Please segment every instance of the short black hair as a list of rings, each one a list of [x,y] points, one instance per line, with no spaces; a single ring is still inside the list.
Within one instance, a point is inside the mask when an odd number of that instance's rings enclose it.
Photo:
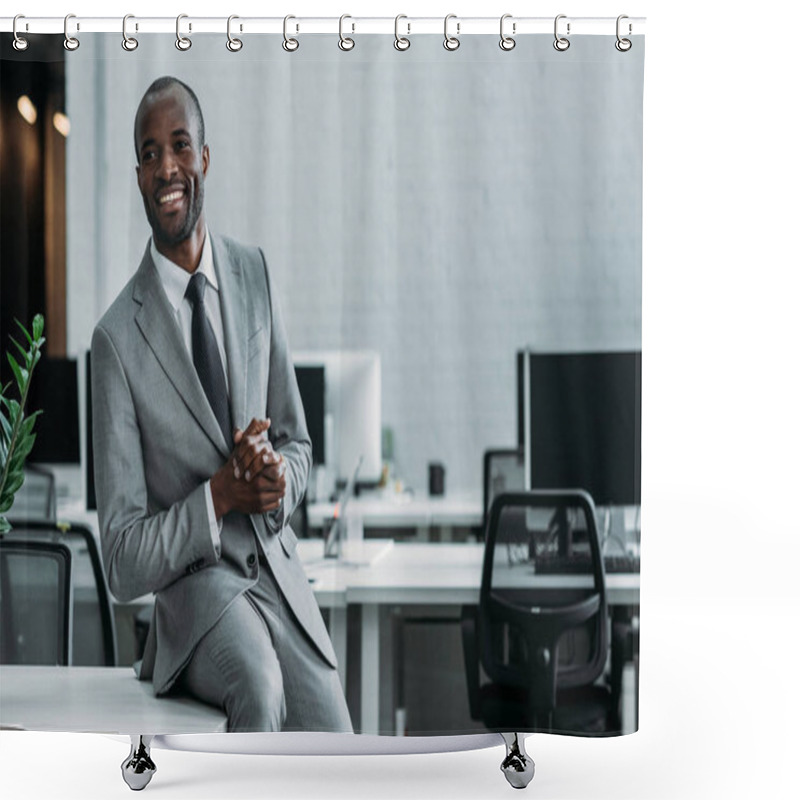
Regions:
[[[178,85],[188,94],[198,121],[199,147],[205,146],[205,132],[204,119],[198,98],[192,88],[182,81],[172,76],[162,76],[152,82],[141,99],[136,115],[134,129],[134,143],[136,154],[137,164],[139,160],[138,145],[136,140],[139,114],[146,99],[151,96],[166,90],[173,86]]]

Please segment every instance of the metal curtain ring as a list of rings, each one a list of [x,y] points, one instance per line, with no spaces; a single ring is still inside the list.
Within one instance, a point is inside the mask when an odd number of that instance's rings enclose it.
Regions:
[[[66,50],[73,51],[77,49],[80,45],[80,41],[75,37],[70,36],[68,30],[68,24],[70,19],[76,18],[76,14],[69,14],[65,16],[64,25],[64,41],[63,45]],[[79,23],[76,28],[79,30]]]
[[[284,40],[282,44],[283,49],[288,52],[293,52],[298,49],[299,45],[298,39],[288,37],[287,28],[288,30],[288,21],[292,19],[297,19],[293,15],[288,15],[284,18],[283,33]]]
[[[233,37],[231,33],[231,22],[235,19],[239,19],[239,17],[235,15],[231,15],[228,19],[227,26],[227,38],[226,47],[231,52],[237,52],[242,49],[243,43],[241,39]]]
[[[399,32],[399,21],[402,19],[407,19],[407,15],[398,15],[395,19],[395,36],[394,47],[399,51],[404,51],[409,49],[411,43],[409,38],[400,37]],[[408,34],[410,34],[410,23],[407,22]]]
[[[621,15],[617,18],[616,25],[616,39],[615,46],[618,51],[622,52],[626,52],[631,49],[632,43],[630,39],[621,37],[620,32],[621,25],[620,24],[623,19],[628,19],[628,15]],[[629,22],[629,35],[632,31],[632,27]]]
[[[13,22],[13,48],[18,51],[26,51],[29,45],[28,40],[18,35],[17,28],[18,20],[25,19],[24,15],[15,15]],[[26,24],[26,31],[27,29],[27,22]]]
[[[179,14],[176,19],[176,38],[175,47],[181,51],[187,51],[192,46],[192,42],[190,38],[182,36],[180,30],[180,23],[182,19],[188,18],[188,14]],[[191,32],[191,23],[189,29]]]
[[[512,19],[512,14],[504,14],[500,20],[500,40],[499,45],[502,50],[507,51],[514,49],[516,42],[514,38],[505,34],[504,29],[504,24],[506,19]],[[513,22],[512,29],[513,33],[516,33],[516,24]]]
[[[343,31],[343,24],[345,19],[352,19],[351,15],[345,14],[340,17],[339,24],[339,39],[338,46],[343,51],[349,51],[353,49],[355,45],[354,39],[344,36]],[[355,31],[355,27],[354,23],[351,23],[353,32]]]
[[[123,36],[121,45],[124,50],[131,52],[135,50],[138,46],[138,41],[136,38],[127,36],[127,20],[136,18],[132,14],[128,14],[123,17],[122,32],[122,36]],[[136,29],[138,30],[138,25],[136,25]]]
[[[554,37],[555,35],[554,48],[559,51],[563,52],[570,48],[570,44],[569,38],[559,36],[558,28],[559,20],[568,18],[565,14],[560,14],[555,17],[554,28]],[[567,26],[567,36],[570,32],[570,24],[568,21]]]
[[[460,45],[460,40],[455,36],[450,36],[448,32],[448,24],[450,19],[455,19],[457,18],[455,14],[449,14],[445,17],[444,24],[444,38],[443,47],[449,51],[456,51]],[[457,35],[460,31],[460,23],[457,23]]]

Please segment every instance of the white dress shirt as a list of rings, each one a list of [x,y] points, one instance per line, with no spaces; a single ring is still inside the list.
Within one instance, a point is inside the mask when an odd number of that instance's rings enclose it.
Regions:
[[[150,253],[168,300],[172,307],[186,347],[190,357],[193,361],[192,334],[192,307],[185,295],[192,275],[159,252],[150,238]],[[208,231],[206,227],[203,249],[197,271],[203,273],[207,280],[204,298],[207,315],[219,348],[226,384],[229,388],[228,369],[220,302],[219,288]],[[220,552],[219,536],[222,526],[222,521],[216,518],[209,480],[205,484],[205,493],[209,524],[209,528],[216,551]]]

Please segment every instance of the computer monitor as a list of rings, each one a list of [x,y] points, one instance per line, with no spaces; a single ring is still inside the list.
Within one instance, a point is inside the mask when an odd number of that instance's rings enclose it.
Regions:
[[[80,441],[79,418],[78,377],[77,363],[76,359],[43,357],[36,366],[30,386],[26,408],[28,414],[39,408],[42,412],[35,423],[36,440],[29,457],[31,463],[54,465],[67,465],[80,464]]]
[[[640,505],[641,488],[641,352],[541,353],[527,351],[518,353],[518,401],[519,415],[518,436],[525,453],[526,485],[532,489],[581,488],[589,492],[598,506]]]
[[[336,479],[346,481],[362,456],[363,460],[358,481],[362,484],[378,483],[381,475],[381,381],[380,354],[370,351],[307,351],[292,354],[295,367],[321,367],[324,371],[325,397],[325,466],[331,469]]]
[[[298,386],[304,410],[306,423],[312,445],[312,457],[314,465],[325,464],[325,368],[321,365],[301,365],[295,364],[295,372]]]

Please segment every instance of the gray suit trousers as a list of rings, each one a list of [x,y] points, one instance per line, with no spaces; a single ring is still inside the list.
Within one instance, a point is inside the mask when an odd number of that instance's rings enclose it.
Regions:
[[[198,699],[224,710],[228,718],[228,732],[298,731],[352,732],[352,725],[337,671],[324,661],[299,624],[275,582],[268,565],[260,559],[259,581],[235,599],[219,620],[200,641],[177,684]]]

